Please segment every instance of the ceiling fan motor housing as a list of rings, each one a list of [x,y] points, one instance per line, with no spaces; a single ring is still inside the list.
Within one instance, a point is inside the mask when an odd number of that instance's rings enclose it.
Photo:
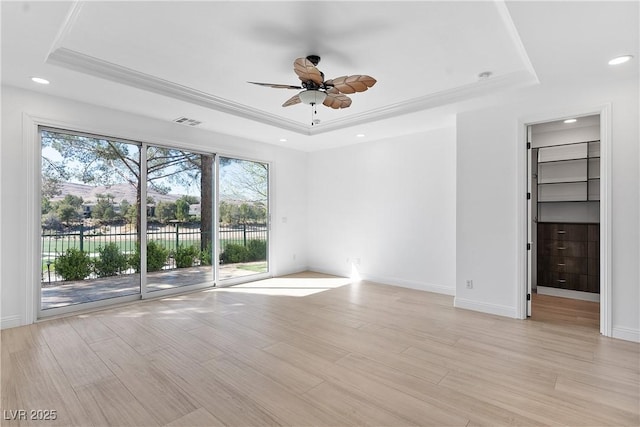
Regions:
[[[321,59],[321,57],[317,55],[309,55],[305,58],[308,60],[315,66],[317,66]]]

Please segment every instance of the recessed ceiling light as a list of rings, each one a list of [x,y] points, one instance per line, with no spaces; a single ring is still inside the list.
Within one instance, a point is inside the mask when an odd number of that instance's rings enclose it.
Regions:
[[[608,63],[610,65],[617,65],[625,63],[634,57],[631,55],[622,55],[624,56],[619,56],[610,60]]]
[[[43,78],[37,77],[32,77],[31,80],[36,83],[46,85],[50,83],[49,81]]]
[[[573,118],[571,119],[563,120],[565,121],[563,122],[568,124],[577,122],[577,119]]]
[[[280,138],[279,141],[282,142],[287,142],[287,139],[285,138]]]
[[[356,137],[360,138],[365,137],[365,134],[357,134]]]

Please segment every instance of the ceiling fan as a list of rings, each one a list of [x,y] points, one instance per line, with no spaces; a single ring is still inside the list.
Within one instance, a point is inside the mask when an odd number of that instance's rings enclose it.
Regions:
[[[366,75],[359,75],[343,76],[324,81],[324,74],[316,68],[321,58],[316,55],[310,55],[305,58],[297,58],[294,62],[294,71],[302,81],[300,86],[293,85],[250,82],[257,85],[282,89],[304,89],[286,101],[282,106],[285,107],[301,103],[309,104],[314,106],[320,103],[334,109],[346,108],[350,106],[353,100],[345,95],[365,91],[376,83],[376,79]]]

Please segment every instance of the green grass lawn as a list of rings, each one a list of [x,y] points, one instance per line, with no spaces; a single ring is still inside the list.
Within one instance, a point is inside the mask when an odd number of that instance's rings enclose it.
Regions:
[[[237,266],[238,269],[256,272],[266,272],[267,270],[267,261],[259,263],[251,264],[241,264]]]

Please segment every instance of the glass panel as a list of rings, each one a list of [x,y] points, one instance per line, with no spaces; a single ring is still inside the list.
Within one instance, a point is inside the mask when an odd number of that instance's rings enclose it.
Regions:
[[[224,280],[268,272],[268,206],[269,176],[267,164],[251,161],[220,157],[219,162],[219,248],[220,256],[219,279]]]
[[[62,131],[42,129],[40,133],[41,139],[41,178],[42,182],[41,241],[42,270],[41,309],[45,310],[140,293],[140,276],[135,267],[139,262],[139,254],[136,248],[139,237],[138,232],[137,197],[140,187],[140,145],[98,137],[73,134]]]
[[[147,149],[147,287],[147,291],[151,292],[213,282],[212,253],[212,178],[213,156],[188,151],[150,146]]]

